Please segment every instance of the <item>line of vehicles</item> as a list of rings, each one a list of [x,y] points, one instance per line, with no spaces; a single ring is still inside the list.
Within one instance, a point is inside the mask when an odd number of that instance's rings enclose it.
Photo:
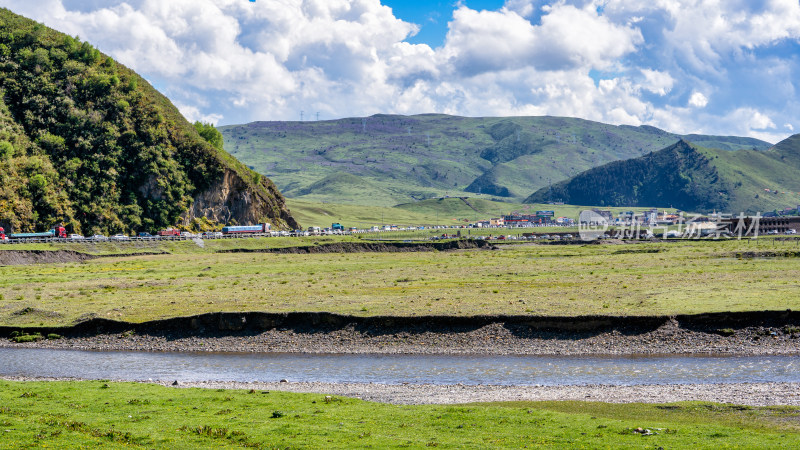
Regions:
[[[37,242],[53,240],[74,241],[119,241],[164,239],[169,240],[178,240],[198,238],[203,239],[215,239],[235,237],[289,237],[335,235],[346,235],[390,231],[408,231],[440,229],[461,229],[465,226],[453,226],[413,227],[401,228],[393,226],[374,227],[363,229],[353,227],[347,228],[336,222],[330,227],[323,228],[312,225],[305,230],[272,230],[269,223],[252,225],[239,225],[225,226],[219,231],[208,231],[196,233],[170,228],[158,231],[155,235],[143,231],[135,235],[116,234],[109,236],[99,234],[88,236],[77,234],[68,234],[64,225],[58,225],[45,232],[5,234],[5,230],[0,226],[0,243],[25,242]],[[460,230],[457,234],[445,234],[429,237],[429,239],[448,239],[461,237],[473,239],[496,240],[570,240],[578,238],[569,233],[554,232],[550,234],[525,232],[517,236],[513,234],[503,235],[464,236]],[[644,229],[635,236],[632,234],[624,238],[654,238],[653,234]],[[658,237],[667,238],[691,237],[672,230]],[[604,234],[599,239],[608,239],[616,236]],[[797,230],[791,229],[784,232],[786,234],[796,234]],[[705,233],[697,233],[697,237],[706,237]],[[764,234],[779,234],[772,230]],[[731,237],[728,232],[719,237]]]
[[[112,240],[121,241],[135,239],[141,240],[147,239],[201,238],[221,238],[227,236],[256,235],[263,236],[288,236],[290,232],[282,231],[272,231],[269,223],[264,224],[222,227],[222,231],[209,231],[197,233],[193,233],[172,228],[161,230],[154,235],[148,232],[141,232],[133,236],[118,234],[108,236],[99,234],[88,236],[77,234],[68,234],[65,227],[60,224],[47,231],[27,233],[14,233],[6,234],[4,228],[0,226],[0,242],[59,239],[71,241],[82,241],[86,240],[97,241],[107,241]]]
[[[339,235],[389,231],[407,231],[428,229],[424,227],[415,227],[401,228],[389,225],[380,227],[376,226],[364,229],[353,227],[346,228],[339,223],[332,223],[331,227],[325,227],[311,226],[304,230],[300,229],[292,231],[282,230],[272,230],[270,224],[264,223],[253,225],[237,225],[225,226],[219,231],[208,231],[196,233],[170,228],[158,231],[155,235],[148,232],[141,232],[135,235],[117,234],[108,236],[99,234],[88,236],[77,234],[69,234],[63,226],[59,225],[45,232],[5,234],[4,230],[0,226],[0,242],[22,242],[56,240],[73,241],[117,241],[167,239],[181,240],[194,238],[211,239],[219,238],[255,236],[264,237],[287,237],[310,236]],[[450,228],[442,226],[429,227],[430,228]]]

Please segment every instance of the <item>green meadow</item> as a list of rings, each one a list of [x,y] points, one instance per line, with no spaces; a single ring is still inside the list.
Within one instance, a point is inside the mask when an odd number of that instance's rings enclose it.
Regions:
[[[800,445],[800,407],[751,407],[693,402],[666,404],[612,404],[577,402],[525,402],[447,405],[398,406],[332,396],[261,391],[173,388],[144,384],[98,381],[72,382],[0,382],[0,448],[357,448],[554,448],[794,448]],[[635,431],[639,428],[652,432],[649,436]]]
[[[169,243],[163,248],[150,248],[170,253],[106,257],[81,262],[0,267],[0,324],[15,326],[65,325],[94,316],[134,322],[220,311],[263,311],[270,312],[321,311],[361,316],[382,315],[450,315],[467,316],[485,314],[544,315],[649,315],[736,311],[799,309],[800,301],[796,294],[800,285],[800,240],[686,241],[636,244],[502,245],[496,250],[466,250],[447,252],[351,253],[311,254],[217,253],[222,250],[334,242],[342,237],[310,237],[303,240],[284,238],[206,241],[202,248],[191,241]]]

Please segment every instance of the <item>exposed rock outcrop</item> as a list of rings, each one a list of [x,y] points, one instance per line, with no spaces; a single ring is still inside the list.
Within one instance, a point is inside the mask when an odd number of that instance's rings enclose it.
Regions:
[[[240,224],[270,223],[275,227],[285,229],[295,229],[299,226],[286,207],[282,195],[271,181],[262,177],[257,187],[252,186],[242,179],[239,174],[231,170],[226,170],[221,178],[207,189],[195,197],[194,201],[189,209],[183,217],[183,225],[188,225],[193,219],[203,217],[221,223],[229,223],[233,220]]]

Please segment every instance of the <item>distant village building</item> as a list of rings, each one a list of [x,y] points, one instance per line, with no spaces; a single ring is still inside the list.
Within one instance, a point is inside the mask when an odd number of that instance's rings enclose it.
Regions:
[[[768,217],[764,216],[759,218],[751,217],[745,217],[740,225],[738,219],[733,219],[729,227],[731,232],[735,234],[739,232],[735,227],[741,226],[743,234],[754,235],[756,227],[759,235],[774,233],[784,234],[791,230],[800,231],[800,216]],[[756,225],[753,221],[757,221]]]
[[[513,214],[502,217],[506,226],[517,227],[542,226],[556,223],[554,211],[536,211],[536,214]]]
[[[596,213],[602,217],[605,218],[608,223],[611,223],[613,220],[613,215],[612,211],[608,210],[593,209],[592,211]]]

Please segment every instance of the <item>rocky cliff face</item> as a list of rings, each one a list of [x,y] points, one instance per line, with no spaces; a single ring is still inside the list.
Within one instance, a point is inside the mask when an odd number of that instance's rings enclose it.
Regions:
[[[221,178],[207,189],[195,197],[193,203],[183,217],[183,224],[188,226],[194,218],[204,218],[220,223],[229,223],[234,222],[241,224],[271,223],[273,228],[290,229],[295,229],[299,226],[286,207],[282,196],[273,183],[267,179],[261,178],[260,185],[265,189],[252,189],[236,172],[226,169]]]

